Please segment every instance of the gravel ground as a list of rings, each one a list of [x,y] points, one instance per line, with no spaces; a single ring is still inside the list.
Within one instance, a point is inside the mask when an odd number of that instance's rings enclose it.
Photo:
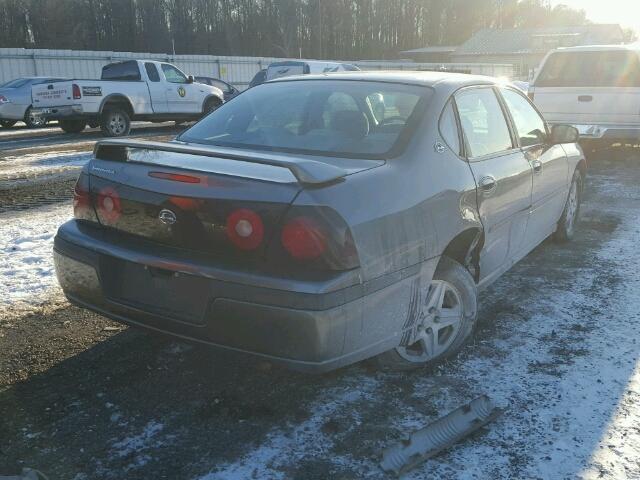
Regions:
[[[247,357],[216,352],[129,329],[72,306],[58,296],[44,297],[45,303],[25,309],[6,309],[0,316],[0,475],[17,473],[23,466],[35,467],[54,479],[109,479],[364,478],[387,478],[378,467],[379,453],[385,446],[484,392],[496,400],[506,411],[494,424],[410,473],[407,478],[554,479],[575,478],[640,479],[640,379],[639,360],[640,264],[636,247],[640,232],[640,152],[620,149],[603,152],[590,170],[581,226],[575,242],[566,246],[545,242],[481,296],[480,324],[473,341],[459,357],[434,369],[401,374],[379,371],[367,362],[321,376],[299,375]],[[0,214],[0,220],[31,222],[54,206]]]

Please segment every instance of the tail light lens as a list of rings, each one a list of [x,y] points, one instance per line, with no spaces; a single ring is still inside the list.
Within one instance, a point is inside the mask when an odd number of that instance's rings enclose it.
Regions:
[[[320,257],[326,251],[327,245],[327,234],[319,224],[313,219],[306,217],[296,217],[289,221],[282,229],[281,240],[283,246],[288,253],[296,260],[312,260]]]
[[[308,268],[330,270],[347,270],[355,268],[360,264],[351,232],[346,223],[334,210],[324,207],[292,207],[283,222],[278,243],[275,238],[270,247],[270,258],[277,260],[279,264],[285,262],[291,263]]]
[[[86,173],[82,172],[79,177],[73,192],[73,202],[74,216],[76,219],[87,220],[97,222],[95,212],[91,204],[89,177]]]
[[[252,210],[244,208],[233,211],[227,218],[226,225],[226,232],[229,239],[234,246],[242,250],[255,250],[262,244],[264,237],[264,225],[260,216]]]
[[[122,211],[120,197],[116,190],[111,187],[105,187],[100,190],[97,196],[97,205],[98,215],[102,223],[109,224],[113,224],[117,222],[121,215]]]
[[[73,99],[77,100],[82,98],[81,93],[80,87],[76,84],[72,84],[72,87]]]

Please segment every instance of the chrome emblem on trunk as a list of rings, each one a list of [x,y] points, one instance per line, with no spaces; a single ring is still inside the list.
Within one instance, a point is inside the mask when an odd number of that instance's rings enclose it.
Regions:
[[[172,211],[167,209],[162,209],[159,213],[158,217],[161,222],[166,225],[170,225],[174,224],[177,220],[176,214]]]

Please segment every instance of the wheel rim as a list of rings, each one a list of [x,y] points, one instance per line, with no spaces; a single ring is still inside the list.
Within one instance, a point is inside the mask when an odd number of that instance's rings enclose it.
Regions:
[[[433,280],[430,286],[426,301],[422,310],[412,344],[395,348],[397,352],[403,359],[413,363],[424,363],[442,355],[450,348],[457,336],[464,317],[464,310],[460,295],[455,287],[448,282],[440,280]]]
[[[39,127],[44,126],[45,122],[45,121],[42,117],[34,115],[29,110],[28,119],[29,121],[32,126]]]
[[[573,232],[578,206],[577,183],[575,180],[572,184],[567,202],[567,209],[565,219],[566,231],[569,233]]]
[[[115,114],[110,117],[109,122],[109,128],[114,135],[119,135],[123,134],[126,130],[126,122],[123,116],[119,114]]]

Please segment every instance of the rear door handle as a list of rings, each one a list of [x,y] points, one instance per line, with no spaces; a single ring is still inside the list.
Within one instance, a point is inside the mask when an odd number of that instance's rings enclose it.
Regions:
[[[482,177],[479,182],[480,187],[483,192],[487,193],[491,192],[495,190],[497,186],[497,181],[494,176],[488,175]]]
[[[593,100],[593,96],[587,95],[583,95],[578,97],[578,101],[581,102],[585,103],[592,102]]]
[[[531,164],[535,173],[541,173],[543,169],[543,165],[541,161],[539,160],[535,160],[531,162]]]

